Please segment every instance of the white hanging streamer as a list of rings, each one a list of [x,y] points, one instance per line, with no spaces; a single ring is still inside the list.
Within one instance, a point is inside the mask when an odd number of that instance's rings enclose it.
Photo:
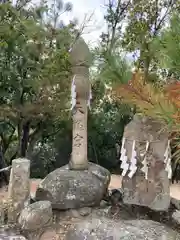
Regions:
[[[145,178],[147,181],[148,177],[148,170],[147,159],[146,155],[149,147],[149,143],[147,140],[146,145],[145,153],[143,154],[144,158],[142,163],[143,165],[143,166],[141,170],[143,171],[145,175]]]
[[[120,159],[122,162],[120,167],[123,169],[122,176],[124,177],[126,174],[129,168],[129,164],[127,162],[126,150],[124,146],[125,146],[125,138],[123,138],[122,141],[121,154]]]
[[[166,170],[168,174],[168,178],[171,179],[172,175],[171,161],[170,148],[170,141],[168,141],[168,144],[166,150],[164,154],[164,163],[166,164],[165,169]]]
[[[168,161],[169,155],[170,141],[168,141],[168,144],[165,151],[164,156],[164,163],[166,163]]]
[[[92,98],[92,91],[90,86],[89,96],[88,100],[87,105],[89,108],[90,110],[91,108],[91,106],[90,106]]]
[[[129,169],[130,169],[129,175],[128,173],[129,178],[132,178],[135,173],[137,170],[137,165],[136,167],[137,161],[136,157],[137,155],[137,154],[135,150],[135,143],[136,143],[134,139],[132,146],[131,162],[131,164]]]
[[[75,80],[76,76],[75,74],[72,80],[71,91],[71,110],[73,110],[73,109],[76,105],[76,89]]]

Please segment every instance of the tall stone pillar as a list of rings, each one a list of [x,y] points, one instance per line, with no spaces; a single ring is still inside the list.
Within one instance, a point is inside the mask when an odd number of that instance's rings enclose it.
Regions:
[[[12,166],[11,170],[9,186],[8,191],[8,198],[11,203],[13,207],[12,209],[8,209],[9,215],[9,220],[11,221],[15,221],[19,214],[22,210],[23,209],[30,204],[30,160],[24,158],[20,158],[18,159],[14,159],[12,162]]]
[[[90,52],[87,45],[82,38],[79,38],[73,47],[71,53],[71,60],[73,77],[71,90],[72,96],[72,111],[73,127],[72,154],[71,159],[69,165],[70,169],[77,170],[84,170],[88,168],[87,145],[87,126],[88,106],[90,103],[91,95],[91,91],[89,77],[90,56]]]

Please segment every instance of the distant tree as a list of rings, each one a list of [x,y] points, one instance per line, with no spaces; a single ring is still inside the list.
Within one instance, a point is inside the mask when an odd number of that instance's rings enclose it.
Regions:
[[[44,135],[45,130],[49,129],[52,135],[55,127],[55,134],[58,129],[53,125],[67,115],[67,109],[69,108],[68,101],[70,65],[68,59],[68,50],[73,36],[74,24],[71,24],[58,29],[59,15],[66,11],[70,11],[72,6],[68,3],[63,6],[61,1],[55,1],[49,9],[45,3],[41,2],[39,6],[34,8],[28,6],[29,1],[17,1],[16,7],[9,2],[0,4],[0,42],[1,46],[0,59],[0,132],[2,147],[2,151],[6,159],[10,161],[17,156],[22,157],[27,155],[28,148],[32,148],[37,140]],[[53,15],[51,11],[56,10]]]

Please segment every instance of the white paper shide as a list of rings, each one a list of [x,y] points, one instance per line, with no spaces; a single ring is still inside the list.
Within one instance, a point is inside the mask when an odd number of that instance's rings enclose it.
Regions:
[[[75,74],[72,80],[71,89],[71,110],[73,110],[76,105],[76,89],[75,80],[76,76]]]
[[[132,178],[135,173],[137,170],[137,165],[136,167],[137,161],[137,157],[136,159],[137,155],[137,152],[136,154],[135,147],[136,143],[134,139],[132,146],[131,158],[130,163],[131,161],[130,166],[129,171],[130,169],[129,175],[128,173],[129,178]]]
[[[122,141],[121,153],[120,160],[122,161],[121,166],[122,170],[123,168],[122,176],[125,176],[129,168],[129,164],[127,162],[128,159],[126,155],[125,142],[125,138],[123,138]]]
[[[170,145],[170,141],[168,141],[167,147],[165,151],[164,156],[165,170],[166,170],[168,174],[168,178],[171,179],[172,175],[171,160],[171,154]]]
[[[149,142],[147,140],[146,144],[145,151],[142,157],[143,157],[143,161],[142,162],[143,166],[141,170],[143,173],[144,171],[146,181],[148,178],[148,167],[147,158],[147,154],[149,146]]]

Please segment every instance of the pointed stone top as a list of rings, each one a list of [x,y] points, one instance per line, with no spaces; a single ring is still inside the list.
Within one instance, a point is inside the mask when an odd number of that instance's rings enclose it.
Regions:
[[[70,61],[73,66],[77,65],[80,66],[85,66],[89,67],[91,63],[91,54],[87,44],[85,42],[83,38],[81,37],[77,39],[74,45],[70,54]]]

